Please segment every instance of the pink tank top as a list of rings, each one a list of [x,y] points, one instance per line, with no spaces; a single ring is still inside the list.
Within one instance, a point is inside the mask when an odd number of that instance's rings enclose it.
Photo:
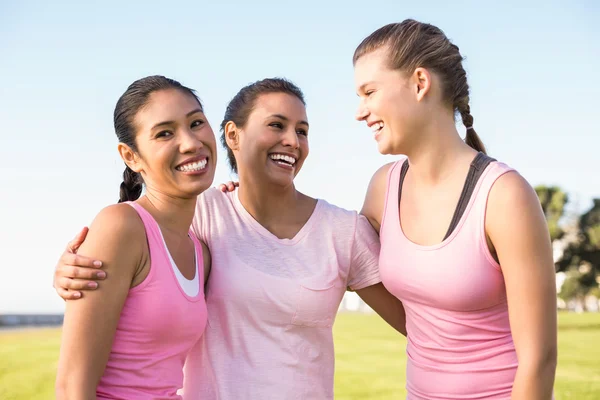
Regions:
[[[138,212],[144,224],[149,248],[151,264],[149,274],[142,283],[130,290],[121,313],[108,362],[103,375],[97,387],[97,398],[102,399],[181,399],[177,392],[183,385],[183,366],[189,351],[201,337],[206,326],[207,312],[204,294],[202,246],[190,230],[190,236],[194,242],[198,277],[200,288],[196,296],[190,297],[182,289],[173,270],[176,266],[171,264],[170,256],[165,246],[160,228],[150,214],[138,203],[129,203]]]
[[[385,209],[380,232],[381,247],[380,258],[380,274],[385,287],[403,302],[406,311],[408,339],[407,348],[407,399],[510,399],[512,387],[517,367],[517,358],[510,329],[505,286],[501,269],[488,250],[484,228],[486,206],[489,192],[496,179],[512,169],[500,162],[492,162],[481,175],[470,198],[466,209],[452,233],[439,244],[430,246],[417,245],[405,236],[400,225],[398,196],[401,167],[406,158],[402,158],[389,170]]]

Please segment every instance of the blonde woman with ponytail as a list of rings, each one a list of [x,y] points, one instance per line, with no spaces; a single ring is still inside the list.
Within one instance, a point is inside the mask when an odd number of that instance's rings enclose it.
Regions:
[[[489,157],[475,130],[469,104],[469,88],[459,49],[437,27],[410,19],[382,27],[363,40],[354,53],[355,82],[360,101],[356,118],[367,123],[373,132],[380,154],[399,154],[398,160],[381,168],[372,178],[362,212],[380,233],[381,251],[379,260],[381,279],[388,290],[403,302],[406,314],[407,343],[407,399],[552,399],[557,354],[556,301],[553,260],[548,230],[536,194],[524,178],[507,165]],[[456,126],[455,115],[459,115],[466,129],[464,142]]]

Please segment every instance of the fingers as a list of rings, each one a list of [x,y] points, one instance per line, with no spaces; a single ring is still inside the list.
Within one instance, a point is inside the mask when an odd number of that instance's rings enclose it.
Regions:
[[[220,191],[224,192],[233,192],[237,186],[238,188],[239,186],[239,182],[228,181],[230,182],[220,184],[218,187]]]
[[[75,265],[63,264],[58,266],[55,275],[58,278],[78,279],[89,280],[101,280],[106,278],[106,272],[101,270],[82,267]]]
[[[87,268],[100,268],[102,265],[102,261],[96,260],[70,252],[64,252],[60,260],[59,266],[65,265],[70,266],[82,267]]]
[[[78,299],[82,297],[82,293],[74,291],[69,291],[58,287],[57,292],[60,297],[65,300],[74,300]]]
[[[227,191],[229,192],[233,192],[235,190],[236,184],[233,182],[231,181],[227,183]]]
[[[76,252],[85,239],[89,230],[88,227],[84,227],[75,237],[73,240],[68,243],[67,247],[67,251],[74,253]]]
[[[87,280],[79,279],[73,279],[63,277],[57,278],[56,283],[57,289],[65,290],[70,291],[78,291],[93,290],[98,288],[99,284],[96,282]]]

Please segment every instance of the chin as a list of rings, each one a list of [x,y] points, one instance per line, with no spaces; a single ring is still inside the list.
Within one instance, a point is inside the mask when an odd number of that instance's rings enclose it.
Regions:
[[[386,155],[393,154],[392,149],[390,145],[384,141],[378,142],[378,145],[377,145],[379,153],[383,155]]]
[[[294,178],[293,174],[289,176],[272,176],[268,177],[271,179],[268,179],[270,184],[283,187],[286,187],[293,184]]]

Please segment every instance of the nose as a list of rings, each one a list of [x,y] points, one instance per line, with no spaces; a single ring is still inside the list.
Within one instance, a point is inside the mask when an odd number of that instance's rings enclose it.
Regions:
[[[294,127],[289,127],[291,128],[285,130],[283,134],[282,140],[282,144],[287,147],[291,147],[294,149],[298,149],[299,147],[299,142],[298,135]]]
[[[204,146],[202,141],[198,137],[191,129],[185,129],[180,136],[180,151],[183,153],[195,153],[196,151]]]
[[[358,121],[362,121],[366,119],[368,117],[369,113],[369,112],[363,101],[362,100],[359,104],[358,108],[355,115],[355,119]]]

